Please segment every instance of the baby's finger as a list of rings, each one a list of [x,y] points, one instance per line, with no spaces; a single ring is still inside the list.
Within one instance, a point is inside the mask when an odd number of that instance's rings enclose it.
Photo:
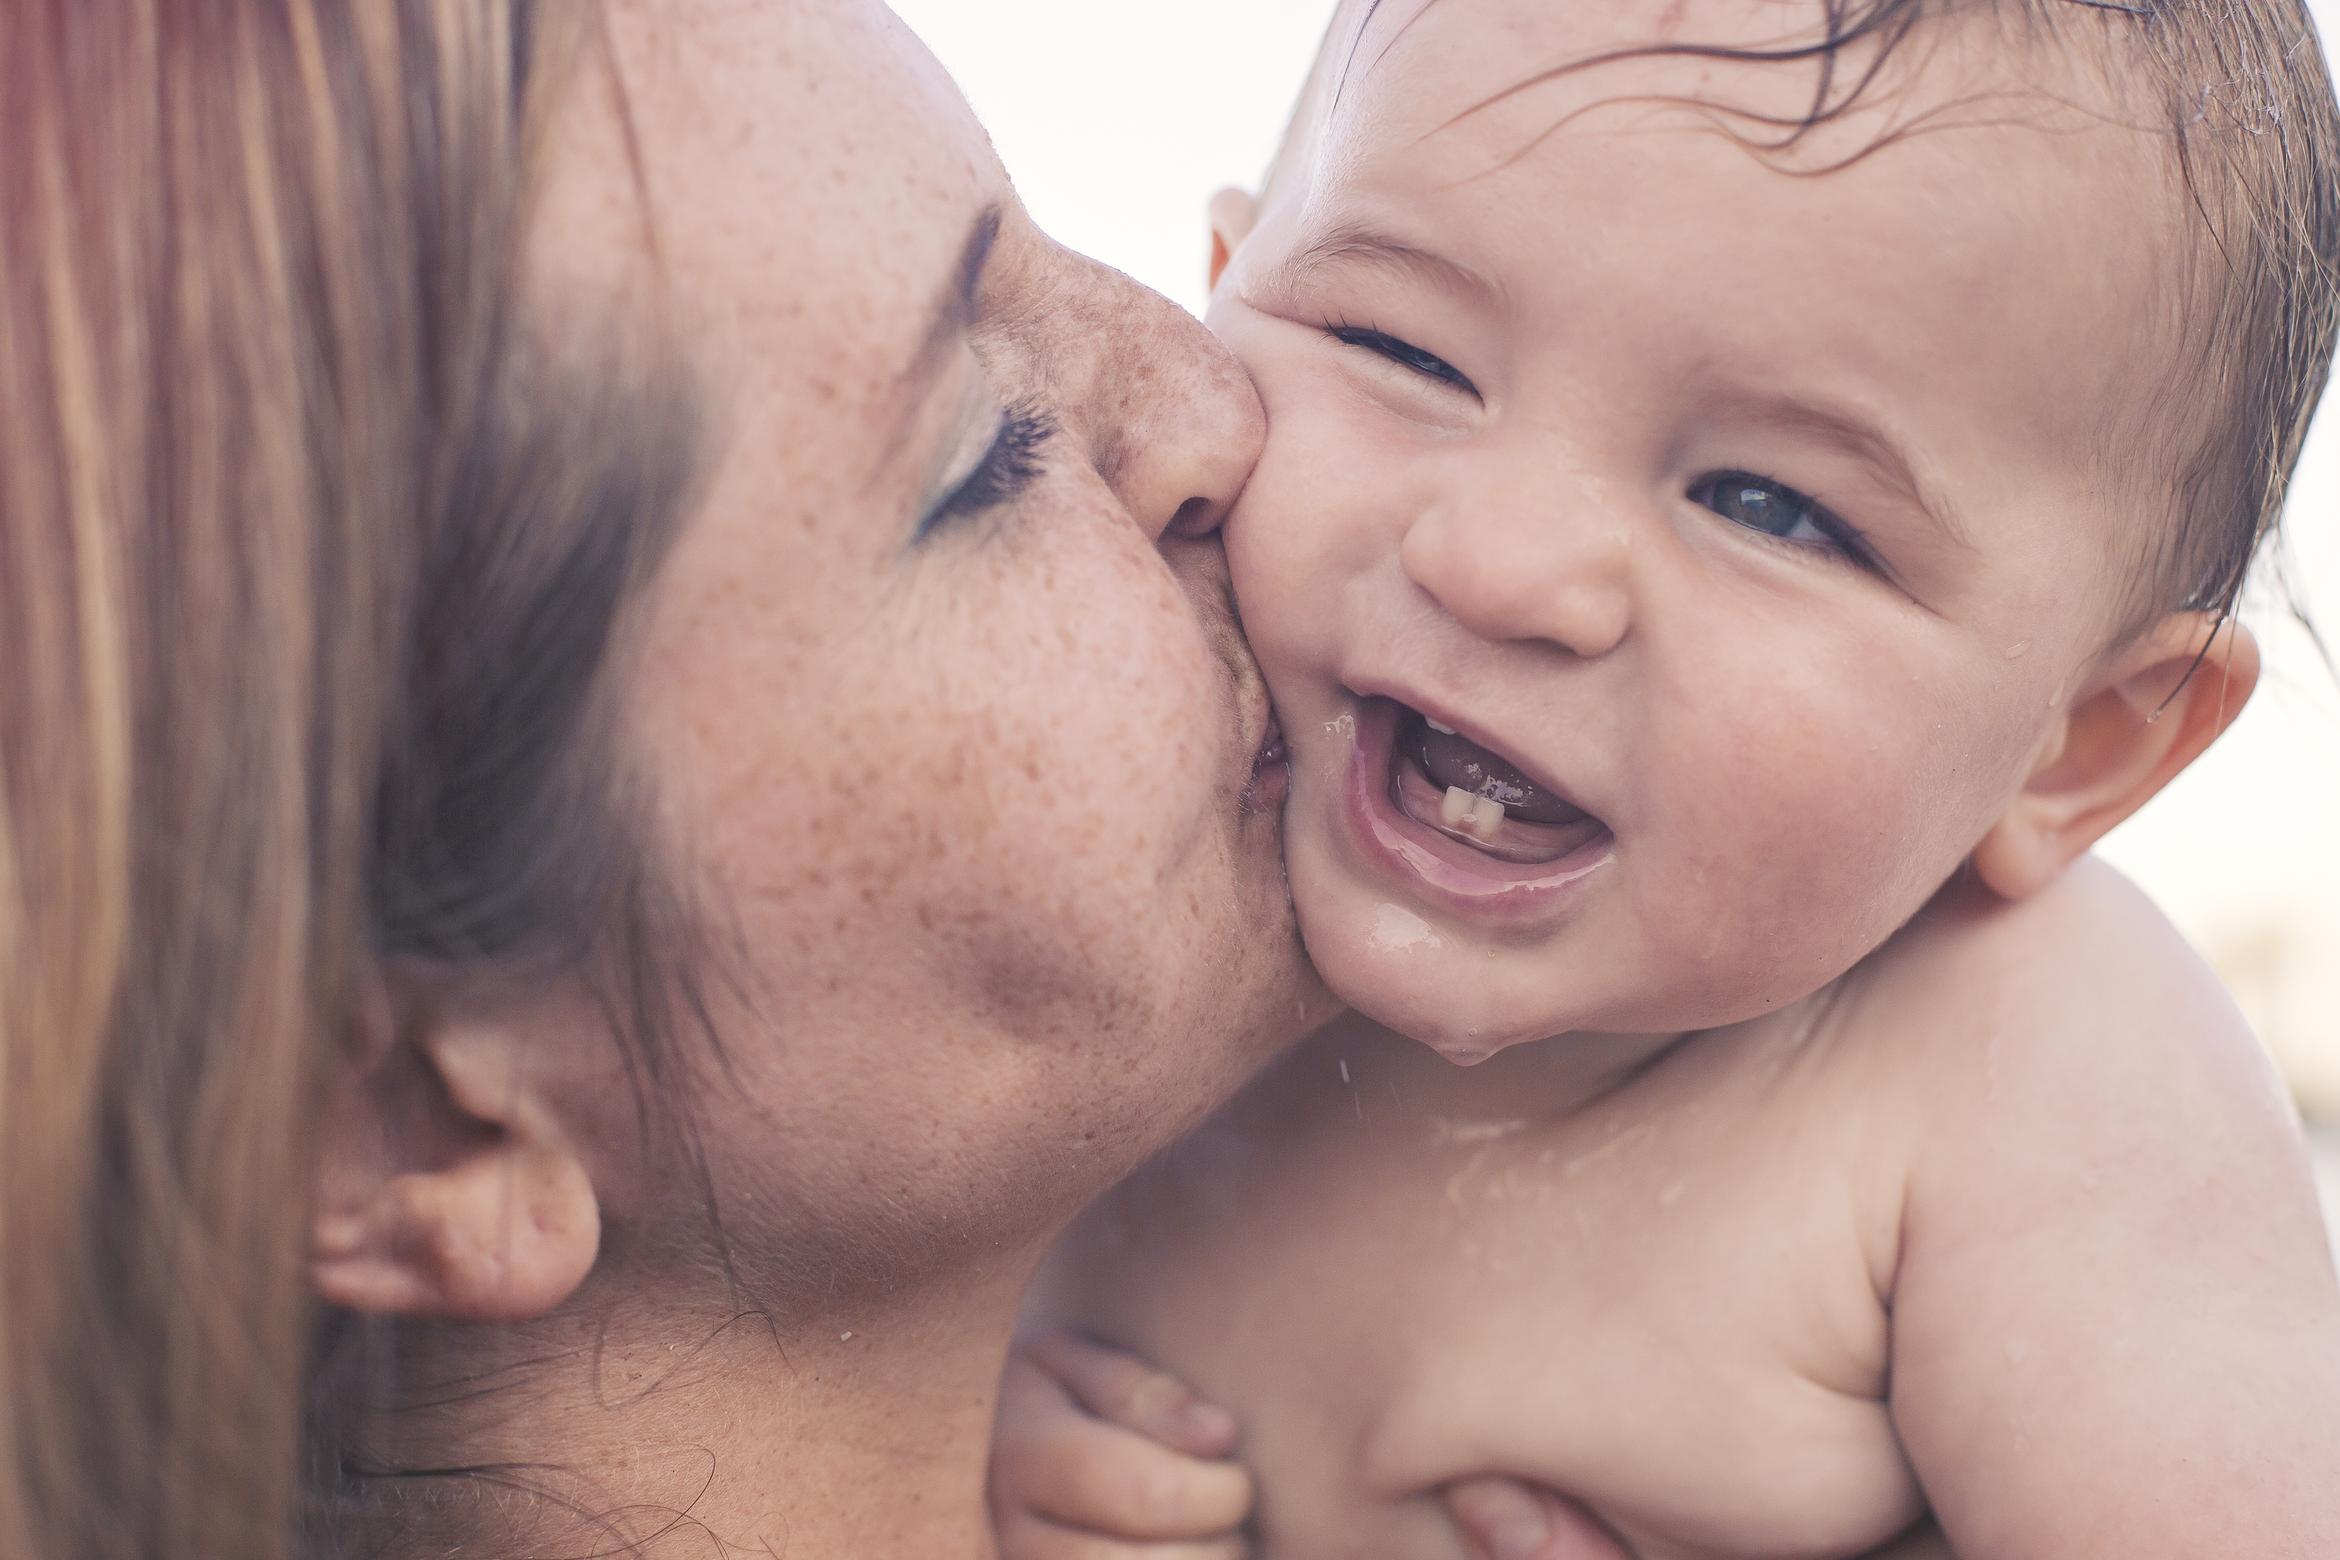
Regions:
[[[1135,1543],[1069,1528],[1034,1517],[1026,1517],[1002,1528],[999,1538],[1001,1560],[1249,1560],[1249,1544],[1236,1534],[1212,1540]]]
[[[1098,1417],[1140,1433],[1196,1457],[1214,1458],[1228,1455],[1236,1442],[1238,1428],[1232,1414],[1198,1399],[1182,1381],[1132,1355],[1093,1343],[1064,1330],[1051,1330],[1026,1340],[1024,1346],[1033,1358],[1057,1378],[1083,1407]]]
[[[1131,1541],[1214,1540],[1227,1536],[1247,1519],[1254,1496],[1249,1471],[1234,1462],[1198,1459],[1076,1408],[1055,1378],[1038,1370],[1011,1374],[1005,1382],[992,1463],[992,1497],[1003,1532],[1021,1518],[1034,1517],[1075,1529]]]
[[[1092,1419],[1068,1429],[1060,1423],[1039,1426],[1016,1448],[1012,1467],[1000,1466],[1002,1510],[1027,1512],[1072,1527],[1140,1541],[1214,1539],[1232,1532],[1248,1518],[1253,1498],[1251,1476],[1241,1464],[1191,1458],[1137,1433]]]
[[[1513,1478],[1491,1476],[1460,1481],[1447,1486],[1445,1496],[1450,1513],[1471,1544],[1475,1560],[1628,1560],[1627,1552],[1611,1533],[1579,1504]]]

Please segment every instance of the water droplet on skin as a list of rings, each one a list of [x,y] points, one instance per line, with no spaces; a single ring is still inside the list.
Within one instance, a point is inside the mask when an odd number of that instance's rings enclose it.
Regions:
[[[1433,1116],[1426,1123],[1430,1139],[1434,1146],[1483,1144],[1517,1135],[1528,1130],[1535,1123],[1526,1119],[1470,1120]]]
[[[1426,921],[1412,912],[1394,904],[1384,904],[1377,907],[1371,934],[1372,945],[1377,951],[1393,953],[1404,952],[1419,948],[1433,950],[1443,947],[1442,941]]]

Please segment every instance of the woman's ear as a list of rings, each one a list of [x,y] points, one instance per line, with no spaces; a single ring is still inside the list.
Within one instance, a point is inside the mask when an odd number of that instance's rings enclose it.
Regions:
[[[1248,237],[1256,224],[1258,207],[1256,197],[1250,192],[1229,186],[1216,192],[1208,204],[1208,217],[1211,235],[1211,255],[1208,278],[1210,288],[1215,290],[1234,254]]]
[[[584,1164],[528,1075],[527,1052],[512,1034],[491,1023],[402,1005],[385,980],[375,977],[332,1089],[320,1149],[309,1258],[314,1291],[328,1303],[357,1311],[474,1321],[519,1320],[546,1314],[570,1297],[594,1264],[600,1233],[598,1201]]]
[[[2191,612],[2170,615],[2109,659],[2066,713],[2023,789],[1972,854],[1975,872],[2002,897],[2016,900],[2033,893],[2167,784],[2228,727],[2246,704],[2258,681],[2261,660],[2254,636],[2228,616]]]

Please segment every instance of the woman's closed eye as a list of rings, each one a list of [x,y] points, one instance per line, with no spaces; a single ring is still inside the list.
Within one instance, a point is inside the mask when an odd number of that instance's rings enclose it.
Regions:
[[[1877,567],[1875,556],[1860,532],[1814,500],[1783,483],[1745,471],[1724,471],[1703,477],[1688,491],[1690,499],[1733,523],[1771,539],[1807,551],[1837,556],[1870,570]]]
[[[1021,497],[1045,469],[1045,448],[1058,430],[1056,422],[1046,411],[1029,404],[1009,408],[990,446],[969,473],[946,494],[918,524],[917,539],[921,540],[953,521],[975,516]]]
[[[1469,378],[1442,358],[1377,329],[1328,321],[1324,328],[1337,341],[1372,353],[1416,375],[1461,390],[1477,399],[1480,393]]]

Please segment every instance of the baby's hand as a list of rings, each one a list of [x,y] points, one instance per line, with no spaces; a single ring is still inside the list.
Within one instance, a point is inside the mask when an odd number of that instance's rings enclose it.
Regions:
[[[1065,1331],[1050,1331],[1019,1340],[1003,1380],[990,1472],[991,1509],[1003,1560],[1243,1560],[1248,1551],[1241,1530],[1254,1496],[1249,1472],[1230,1458],[1238,1433],[1231,1414],[1199,1401],[1182,1383],[1133,1356],[1096,1345]]]
[[[1455,1482],[1445,1487],[1446,1508],[1469,1544],[1473,1560],[1627,1560],[1627,1551],[1583,1506],[1537,1486],[1502,1476],[1484,1476]]]

